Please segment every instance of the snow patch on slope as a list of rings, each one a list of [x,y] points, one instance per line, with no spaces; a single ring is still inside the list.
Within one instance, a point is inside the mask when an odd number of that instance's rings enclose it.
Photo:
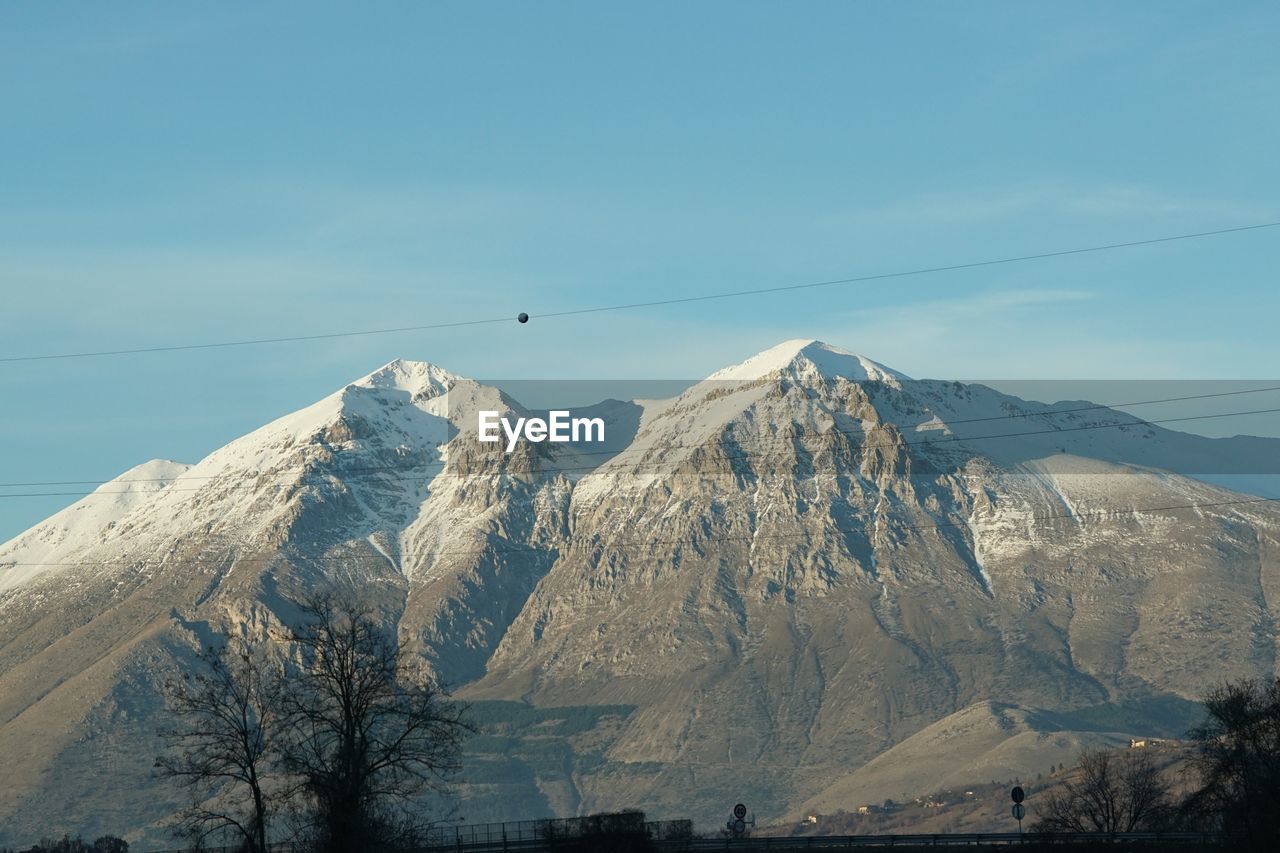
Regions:
[[[50,565],[81,549],[98,543],[128,514],[190,469],[191,465],[158,459],[138,465],[98,487],[95,491],[41,523],[0,546],[0,591],[10,589],[56,566]]]

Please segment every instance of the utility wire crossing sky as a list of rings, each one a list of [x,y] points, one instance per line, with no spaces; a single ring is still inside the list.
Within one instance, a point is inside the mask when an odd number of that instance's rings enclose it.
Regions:
[[[956,271],[1143,246],[1279,227],[1280,222],[1268,222],[1200,232],[1009,257],[823,281],[735,291],[558,311],[532,315],[544,319],[744,297]],[[495,317],[391,328],[196,344],[178,344],[165,346],[69,353],[0,357],[0,363],[98,357],[310,341],[508,323],[513,317]],[[527,323],[531,315],[521,311],[515,318],[521,324]]]

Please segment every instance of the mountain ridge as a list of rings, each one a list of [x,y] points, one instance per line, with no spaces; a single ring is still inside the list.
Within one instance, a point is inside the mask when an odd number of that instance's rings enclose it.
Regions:
[[[359,592],[411,650],[469,701],[601,709],[591,727],[553,741],[560,759],[548,765],[520,750],[477,758],[491,781],[466,785],[471,820],[532,817],[520,804],[557,803],[582,812],[627,806],[709,822],[740,797],[774,817],[866,787],[842,778],[935,723],[987,701],[1067,715],[1161,696],[1194,699],[1212,677],[1275,672],[1280,601],[1280,511],[1177,472],[1273,452],[1280,440],[1221,441],[1174,432],[1115,410],[1020,400],[979,385],[914,379],[839,348],[799,338],[724,369],[667,401],[621,401],[603,408],[628,438],[605,449],[525,443],[509,455],[474,440],[478,408],[528,413],[505,393],[425,362],[393,361],[313,404],[263,426],[173,473],[180,490],[153,489],[116,518],[92,524],[55,566],[11,583],[23,534],[0,547],[0,748],[20,757],[26,772],[0,788],[0,827],[86,830],[106,807],[131,815],[133,837],[149,835],[176,805],[161,792],[114,803],[76,780],[94,760],[146,775],[139,757],[155,754],[159,684],[211,638],[230,636],[271,644],[309,593],[334,586]],[[60,791],[79,791],[77,805],[54,809]]]

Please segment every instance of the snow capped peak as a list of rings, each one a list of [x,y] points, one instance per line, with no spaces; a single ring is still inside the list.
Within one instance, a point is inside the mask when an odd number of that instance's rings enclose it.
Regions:
[[[910,377],[863,356],[814,339],[794,339],[786,341],[753,356],[740,363],[713,373],[707,380],[734,381],[749,381],[777,372],[787,372],[798,376],[816,374],[828,378],[841,377],[855,381],[880,381],[897,386],[901,381],[910,381]]]
[[[377,389],[406,391],[414,398],[435,396],[448,390],[460,377],[436,365],[427,362],[396,359],[353,383],[355,386]]]
[[[285,441],[305,441],[321,432],[344,415],[375,415],[383,409],[379,403],[403,394],[415,406],[443,397],[452,387],[466,380],[459,376],[428,362],[395,359],[367,375],[350,383],[313,404],[285,415],[240,438],[213,454],[211,460],[230,447],[257,457],[259,448]],[[433,409],[444,409],[438,400]]]

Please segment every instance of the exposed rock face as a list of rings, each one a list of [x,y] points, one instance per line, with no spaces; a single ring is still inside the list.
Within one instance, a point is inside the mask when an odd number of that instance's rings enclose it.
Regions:
[[[849,773],[964,708],[1026,707],[1009,733],[1095,730],[1100,709],[1135,708],[1122,725],[1158,727],[1171,697],[1194,698],[1222,677],[1275,673],[1280,523],[1277,508],[1175,473],[1208,469],[1205,461],[1277,453],[1280,441],[1204,439],[1164,430],[1111,410],[1023,402],[983,387],[914,379],[818,342],[787,342],[660,403],[613,403],[609,417],[632,424],[625,446],[524,445],[511,455],[474,440],[478,408],[528,414],[502,393],[422,363],[395,362],[308,408],[261,428],[188,468],[164,462],[120,481],[0,548],[0,751],[22,770],[0,784],[0,844],[45,832],[138,829],[160,820],[178,804],[148,777],[159,711],[157,685],[201,646],[233,633],[269,643],[309,591],[337,583],[374,600],[402,637],[504,733],[476,746],[464,811],[472,821],[629,806],[709,822],[743,798],[764,818],[866,792],[877,772]],[[1005,752],[1037,762],[1034,736]],[[546,716],[541,728],[516,701],[531,701]],[[102,767],[119,781],[104,789]]]

